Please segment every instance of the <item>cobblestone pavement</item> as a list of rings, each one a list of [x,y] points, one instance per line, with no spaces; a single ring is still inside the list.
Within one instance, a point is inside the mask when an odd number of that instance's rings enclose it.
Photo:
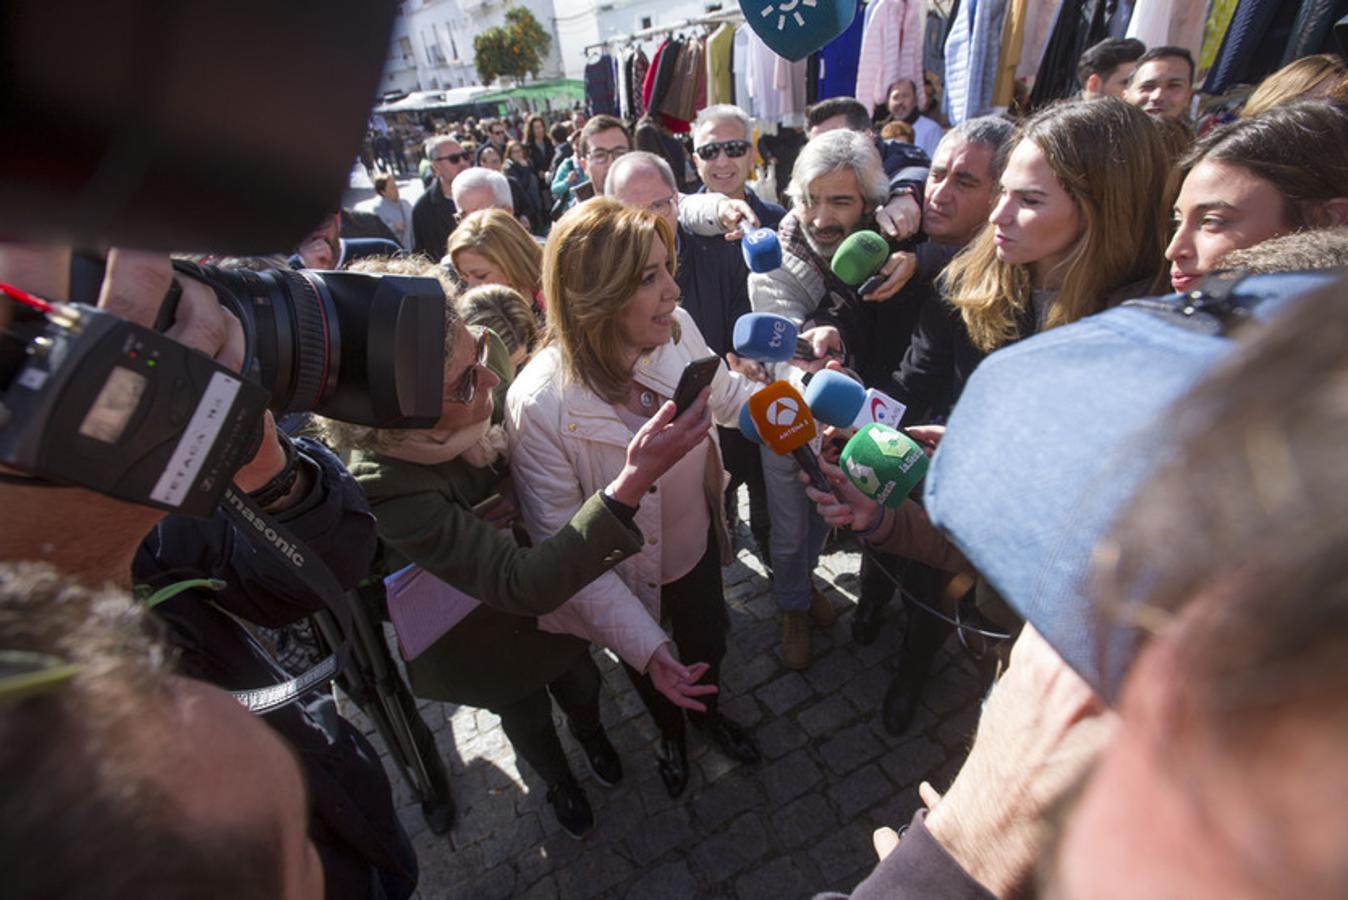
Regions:
[[[963,760],[975,724],[979,699],[974,665],[951,639],[939,659],[910,733],[894,739],[880,725],[878,709],[893,668],[903,615],[892,602],[880,638],[865,648],[851,641],[849,612],[855,602],[857,555],[840,552],[824,556],[815,576],[841,615],[834,627],[814,630],[814,663],[804,673],[787,669],[779,659],[780,622],[763,567],[748,548],[747,530],[741,525],[736,562],[723,572],[732,628],[723,670],[722,710],[753,730],[765,757],[757,766],[729,762],[695,730],[689,730],[690,785],[680,800],[670,800],[654,768],[656,730],[614,659],[595,650],[605,680],[602,719],[624,762],[625,778],[608,790],[590,777],[578,746],[558,719],[561,738],[594,809],[597,827],[581,842],[563,833],[544,800],[545,786],[531,771],[522,773],[494,714],[438,702],[420,704],[448,764],[458,818],[452,833],[440,838],[426,829],[419,806],[389,760],[378,734],[370,736],[384,756],[401,817],[419,855],[421,898],[666,898],[727,897],[784,900],[853,887],[875,863],[870,834],[876,826],[905,824],[920,804],[916,787],[924,778],[943,790]]]

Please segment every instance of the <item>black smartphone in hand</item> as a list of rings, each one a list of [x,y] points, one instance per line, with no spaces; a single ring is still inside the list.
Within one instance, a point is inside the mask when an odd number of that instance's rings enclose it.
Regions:
[[[701,391],[711,383],[721,363],[720,357],[712,355],[688,363],[682,373],[673,398],[676,404],[676,417],[684,412],[694,402]]]

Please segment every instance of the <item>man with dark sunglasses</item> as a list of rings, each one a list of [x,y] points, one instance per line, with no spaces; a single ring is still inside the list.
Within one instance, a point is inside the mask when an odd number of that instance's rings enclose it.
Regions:
[[[784,207],[762,200],[746,184],[756,158],[751,142],[751,123],[747,114],[736,105],[722,104],[703,109],[694,126],[694,163],[705,190],[723,194],[731,198],[747,202],[753,209],[763,227],[775,229],[785,214]]]
[[[446,136],[435,136],[426,141],[426,153],[436,178],[413,205],[414,252],[423,254],[434,260],[440,259],[447,252],[447,241],[455,226],[457,209],[452,198],[452,184],[456,177],[472,164],[456,139]]]

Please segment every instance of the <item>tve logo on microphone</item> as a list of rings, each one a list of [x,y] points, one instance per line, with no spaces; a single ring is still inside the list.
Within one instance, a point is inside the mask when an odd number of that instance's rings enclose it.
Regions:
[[[774,321],[772,324],[772,334],[769,342],[769,346],[774,349],[779,349],[784,346],[786,333],[789,327],[789,323],[785,321]],[[794,341],[794,334],[792,338]]]

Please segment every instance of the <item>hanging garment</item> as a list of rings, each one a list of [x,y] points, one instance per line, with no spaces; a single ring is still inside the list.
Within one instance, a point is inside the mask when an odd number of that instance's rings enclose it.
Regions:
[[[1044,54],[1031,95],[1031,108],[1039,108],[1054,100],[1069,97],[1079,89],[1076,71],[1077,62],[1084,50],[1103,39],[1107,33],[1107,0],[1067,0],[1063,6]]]
[[[1329,45],[1333,24],[1348,13],[1348,0],[1303,0],[1292,29],[1292,38],[1287,44],[1281,62],[1283,66],[1298,58],[1322,52],[1331,52],[1335,49]]]
[[[618,58],[619,76],[617,80],[618,92],[618,102],[619,114],[622,118],[631,120],[632,115],[631,53],[630,49],[619,54]]]
[[[612,57],[605,53],[599,59],[585,66],[584,77],[588,115],[604,114],[618,115],[618,105]]]
[[[732,63],[734,87],[734,97],[731,101],[753,117],[762,118],[756,111],[748,86],[749,52],[749,36],[753,31],[746,26],[742,25],[735,28],[732,56]]]
[[[938,73],[944,70],[944,48],[949,29],[949,17],[933,5],[927,12],[924,34],[923,63],[924,72]]]
[[[650,70],[650,63],[642,49],[637,48],[632,61],[632,88],[633,118],[639,118],[646,113],[646,105],[643,99],[646,75]]]
[[[990,109],[990,102],[995,84],[1001,32],[1006,10],[1006,0],[970,0],[960,10],[953,25],[947,48],[945,95],[948,119],[953,126],[967,119],[984,114]]]
[[[869,109],[886,102],[888,86],[899,79],[910,79],[916,87],[918,108],[925,106],[925,90],[923,84],[922,59],[925,23],[922,0],[876,0],[871,5],[870,23],[864,29],[857,67],[855,97]]]
[[[806,106],[806,79],[807,59],[802,59],[794,62],[774,55],[774,87],[781,100],[781,108],[778,120],[781,125],[789,127],[803,127],[805,123],[804,111]]]
[[[748,38],[746,76],[748,90],[753,101],[755,117],[772,124],[780,124],[783,106],[781,94],[775,87],[775,63],[779,59],[754,32],[746,27]]]
[[[845,32],[823,47],[819,52],[818,80],[816,86],[816,99],[821,100],[839,96],[850,97],[855,96],[857,71],[865,20],[864,11],[859,7],[851,24]]]
[[[1155,46],[1169,45],[1169,0],[1136,0],[1132,16],[1125,36],[1138,39],[1149,48]]]
[[[1006,13],[1005,23],[1002,30],[1001,49],[997,60],[994,86],[989,101],[989,106],[995,108],[1006,108],[1011,105],[1015,76],[1019,63],[1024,40],[1024,32],[1030,0],[1010,0]]]
[[[1202,88],[1205,93],[1220,94],[1238,83],[1254,83],[1271,71],[1268,62],[1271,57],[1281,58],[1287,36],[1276,46],[1276,53],[1270,53],[1272,43],[1277,42],[1276,36],[1290,31],[1290,20],[1287,27],[1280,28],[1278,21],[1280,9],[1280,0],[1242,0],[1232,20],[1221,48]],[[1295,16],[1296,8],[1288,6],[1289,20]]]
[[[674,81],[678,57],[682,49],[682,41],[676,38],[666,40],[653,65],[655,71],[653,92],[645,104],[649,112],[654,113],[661,109]]]
[[[1202,47],[1198,61],[1198,77],[1202,78],[1210,69],[1214,63],[1220,50],[1231,21],[1239,4],[1239,0],[1212,0],[1208,16],[1204,26]]]
[[[806,56],[806,70],[805,74],[806,96],[807,105],[817,102],[819,72],[820,68],[820,55],[817,51]]]
[[[708,92],[708,104],[719,104],[734,103],[733,54],[736,27],[729,23],[723,23],[707,40],[706,52]]]
[[[1037,0],[1028,7],[1025,23],[1019,63],[1016,70],[1016,78],[1032,87],[1042,62],[1046,48],[1063,5],[1062,0],[1051,0],[1051,2],[1041,2]]]
[[[1117,0],[1113,13],[1108,16],[1107,27],[1107,38],[1122,39],[1126,37],[1130,27],[1135,8],[1135,0]],[[1200,19],[1203,14],[1200,10]]]
[[[698,108],[698,96],[700,91],[703,105],[705,106],[706,75],[704,46],[700,40],[691,39],[682,42],[673,70],[673,77],[669,90],[657,108],[663,114],[662,121],[674,133],[687,133]]]
[[[1207,0],[1136,0],[1126,36],[1136,38],[1148,47],[1163,46],[1180,46],[1195,54],[1201,52]]]

